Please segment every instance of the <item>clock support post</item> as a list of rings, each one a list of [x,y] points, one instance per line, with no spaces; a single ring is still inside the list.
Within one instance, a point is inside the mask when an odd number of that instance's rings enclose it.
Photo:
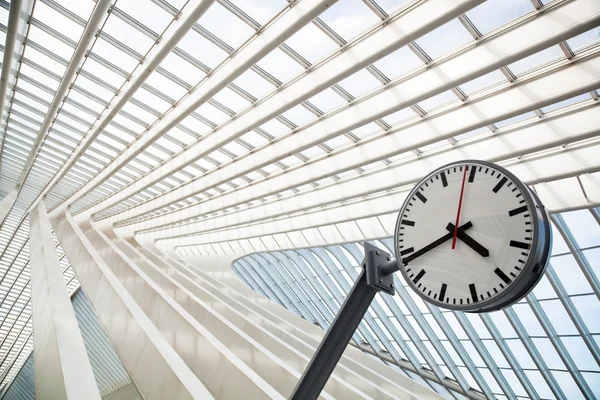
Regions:
[[[368,309],[377,292],[381,291],[394,296],[393,272],[400,270],[397,263],[389,254],[370,244],[365,242],[365,258],[362,264],[362,270],[359,275],[345,301],[303,374],[289,400],[308,400],[317,399]]]

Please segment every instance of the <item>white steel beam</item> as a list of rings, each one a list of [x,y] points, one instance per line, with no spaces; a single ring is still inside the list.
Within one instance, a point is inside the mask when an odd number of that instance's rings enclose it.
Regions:
[[[8,193],[0,202],[0,228],[4,220],[10,211],[18,196],[19,190],[20,189],[16,188]]]
[[[29,173],[29,171],[46,136],[49,129],[61,108],[65,97],[70,88],[80,66],[95,39],[98,30],[107,17],[107,12],[111,4],[115,0],[98,0],[77,45],[51,103],[21,172],[19,180],[19,187],[23,184]]]
[[[43,201],[33,211],[30,216],[31,276],[31,289],[33,324],[33,332],[35,352],[34,362],[35,366],[36,399],[62,399],[76,400],[81,399],[100,400],[100,395],[84,343],[65,283],[52,235],[51,227]]]
[[[250,40],[236,53],[218,68],[210,74],[186,97],[149,131],[144,133],[139,139],[117,156],[107,168],[97,175],[69,199],[58,208],[63,209],[92,190],[113,174],[184,119],[215,94],[231,82],[284,41],[338,0],[304,0],[295,3],[269,25],[265,27]],[[183,155],[190,153],[191,148],[187,148],[184,154],[178,155],[177,160],[186,160],[190,158]],[[203,140],[200,145],[192,146],[193,152],[197,152],[199,147],[207,146]],[[57,174],[57,179],[53,180],[54,185],[68,169],[61,173]],[[174,46],[179,38],[184,35],[180,35],[173,45]],[[210,136],[215,140],[215,135]]]
[[[591,100],[591,104],[576,111],[558,113],[554,116],[550,113],[543,119],[539,119],[520,127],[499,131],[493,135],[487,135],[479,139],[456,144],[410,160],[334,183],[275,201],[205,219],[199,222],[162,229],[157,229],[147,233],[155,240],[187,236],[195,233],[211,231],[283,216],[377,193],[416,183],[432,170],[439,166],[463,159],[477,159],[498,162],[595,137],[600,133],[600,106]],[[253,201],[256,197],[249,198],[244,196],[244,188],[221,196],[204,204],[204,216],[233,206]],[[563,169],[568,172],[569,165],[554,165],[552,173],[556,174]],[[287,184],[279,178],[277,183]],[[138,232],[140,238],[146,236]],[[226,203],[228,199],[233,203]]]
[[[542,15],[516,26],[464,50],[459,54],[417,72],[410,77],[402,79],[356,101],[344,108],[320,119],[315,123],[302,128],[243,157],[238,158],[214,171],[164,194],[112,217],[106,218],[107,223],[141,215],[206,190],[327,140],[437,94],[527,56],[600,24],[600,3],[594,0],[577,0],[549,10]],[[413,136],[410,141],[397,142],[385,149],[411,149],[453,136],[460,132],[447,135],[443,126],[439,126],[436,130],[424,136]],[[160,167],[149,175],[97,206],[92,208],[90,212],[109,207],[126,198],[126,194],[133,194],[140,183],[154,183],[147,178],[164,167]],[[225,130],[245,119],[240,117],[217,134],[216,141],[226,137]],[[173,161],[185,165],[186,156],[182,154]],[[243,116],[257,116],[261,120],[258,106],[254,111]],[[211,136],[199,143],[209,147]],[[364,160],[366,153],[362,152],[360,157],[355,158],[356,163]],[[319,73],[317,69],[307,76],[313,79]],[[204,151],[204,147],[193,151],[196,155]],[[412,142],[412,147],[405,146],[403,142]],[[179,220],[174,215],[170,215],[171,221]],[[499,114],[499,118],[488,123],[504,119]],[[173,165],[170,161],[163,166]]]
[[[210,393],[171,346],[167,340],[138,303],[129,293],[69,214],[65,212],[61,217],[51,221],[63,248],[84,290],[112,341],[133,381],[147,400],[168,398],[176,400],[213,399]]]
[[[487,92],[465,104],[461,103],[449,109],[429,114],[429,117],[396,129],[321,158],[260,182],[236,190],[234,196],[240,196],[244,193],[252,192],[251,196],[266,195],[310,183],[329,176],[396,155],[467,132],[480,127],[586,92],[588,88],[600,85],[600,78],[594,71],[595,66],[600,65],[599,57],[588,58],[582,57],[579,62],[566,67],[560,64],[544,74],[525,79],[518,85],[509,85],[496,88],[494,92]],[[128,229],[139,230],[151,228],[175,222],[199,215],[203,215],[209,207],[203,202],[132,226]],[[219,197],[233,197],[227,194]],[[599,54],[597,48],[593,55]]]
[[[17,48],[18,37],[24,38],[27,30],[28,20],[31,14],[33,6],[33,0],[14,0],[10,2],[9,15],[5,43],[0,80],[0,123],[7,122],[3,119],[4,113],[4,106],[8,98],[12,97],[12,93],[9,93],[10,88],[13,87],[16,81],[16,74],[13,72],[18,70],[18,66],[25,46],[24,39]],[[4,141],[4,136],[0,141],[0,157],[2,156],[2,152]]]
[[[403,203],[412,186],[394,191],[368,197],[361,197],[345,203],[273,221],[265,221],[254,224],[176,239],[166,240],[158,242],[161,248],[169,248],[213,243],[244,239],[314,228],[397,212]],[[600,142],[590,146],[583,145],[543,156],[514,162],[505,166],[526,183],[535,185],[536,190],[539,186],[546,184],[551,185],[552,181],[582,174],[595,173],[600,172],[600,160],[597,156],[600,151]],[[579,204],[574,202],[578,199],[572,198],[573,202],[570,206],[589,205],[580,193]],[[549,202],[543,194],[540,197],[547,207]],[[388,235],[394,231],[392,226]],[[268,250],[280,250],[277,248]],[[570,168],[564,166],[569,164]]]
[[[148,78],[176,46],[181,39],[195,24],[198,20],[214,2],[214,0],[192,0],[187,3],[180,13],[179,17],[170,24],[158,43],[153,47],[142,64],[138,66],[132,75],[120,90],[116,99],[109,106],[101,118],[94,123],[78,146],[48,184],[38,198],[42,197],[47,193],[65,176],[70,169],[127,103]],[[71,83],[72,78],[71,69],[75,68],[74,73],[79,66],[88,47],[83,48],[84,40],[82,39],[78,45],[40,130],[38,137],[21,176],[21,180],[24,180],[32,163],[43,138],[63,100],[66,91]],[[103,19],[91,21],[100,5],[98,2],[82,37],[88,40],[93,39],[100,24],[104,19],[108,7],[113,0],[103,1],[104,12],[97,15]],[[93,30],[89,29],[93,22],[97,24]],[[74,63],[77,55],[79,61]],[[84,53],[79,53],[82,48]]]
[[[85,217],[117,203],[230,142],[353,73],[421,36],[483,2],[483,0],[432,0],[420,3],[395,19],[381,24],[363,37],[346,46],[319,64],[313,67],[242,113],[238,117],[219,128],[142,178],[104,201],[82,213]],[[311,5],[304,0],[275,22],[246,47],[253,60],[266,55],[264,42],[271,43],[270,49],[294,31],[285,25],[290,25],[295,29],[299,29],[303,24],[298,24],[298,14],[314,18],[322,9],[309,14],[300,10]],[[166,132],[198,106],[199,102],[190,100],[186,104],[193,102],[187,107],[181,107],[157,126],[157,133],[161,134]],[[92,188],[98,183],[106,179],[107,175],[101,173],[87,187]],[[242,62],[244,53],[241,51],[232,61],[231,68]],[[137,146],[128,150],[129,159],[142,150]],[[196,94],[192,94],[188,99],[193,99]],[[308,18],[300,20],[308,23]],[[200,86],[198,93],[203,93]]]

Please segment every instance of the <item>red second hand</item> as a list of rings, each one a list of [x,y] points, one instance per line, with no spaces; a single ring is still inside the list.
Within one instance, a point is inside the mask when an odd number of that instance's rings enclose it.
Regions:
[[[467,165],[465,165],[462,182],[460,196],[459,200],[457,213],[455,225],[453,236],[452,247],[452,249],[455,249],[455,246],[457,237],[459,222],[462,204],[464,189],[466,175],[467,169]]]

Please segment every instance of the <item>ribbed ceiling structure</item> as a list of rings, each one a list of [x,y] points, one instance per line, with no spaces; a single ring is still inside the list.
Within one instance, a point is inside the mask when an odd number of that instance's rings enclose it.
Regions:
[[[184,254],[252,253],[390,237],[395,214],[411,186],[434,167],[462,158],[486,159],[504,165],[532,187],[553,213],[600,205],[600,111],[597,90],[600,86],[600,3],[596,0],[136,0],[0,0],[0,44],[4,42],[0,101],[0,391],[7,385],[29,355],[31,339],[29,278],[28,211],[44,200],[51,217],[68,208],[78,221],[92,220],[99,226],[114,226],[118,235],[134,236],[142,243],[155,242],[163,251]],[[65,277],[72,291],[79,285],[64,258]]]

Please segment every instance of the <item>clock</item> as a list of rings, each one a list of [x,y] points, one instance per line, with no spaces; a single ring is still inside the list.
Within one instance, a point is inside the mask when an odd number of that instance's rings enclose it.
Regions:
[[[427,302],[443,308],[473,312],[490,312],[512,305],[529,293],[542,277],[549,260],[552,238],[548,215],[536,194],[505,168],[485,161],[467,160],[449,164],[435,170],[418,183],[409,194],[399,213],[395,232],[396,252],[399,268],[409,286]]]

